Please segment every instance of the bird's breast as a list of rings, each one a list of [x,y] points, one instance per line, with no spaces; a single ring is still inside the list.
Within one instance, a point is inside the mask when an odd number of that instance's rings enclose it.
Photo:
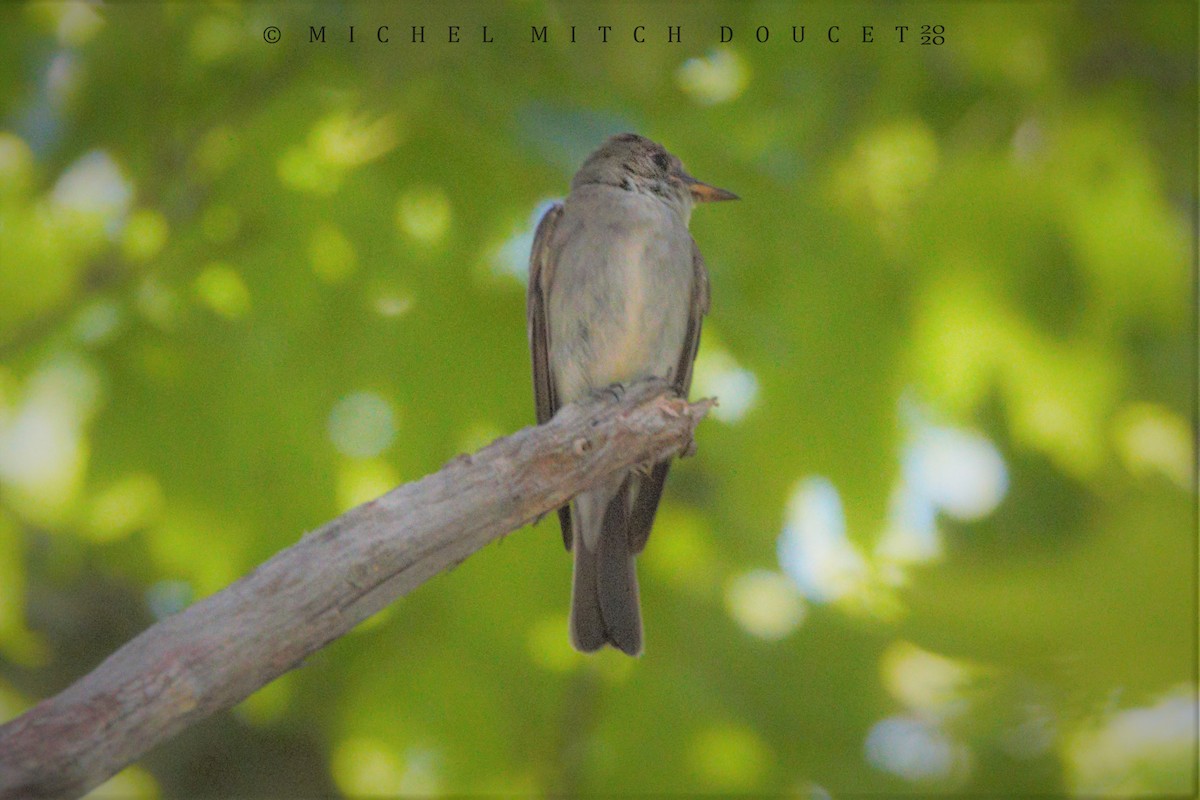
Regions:
[[[677,364],[687,330],[692,281],[691,242],[684,224],[668,210],[650,207],[603,208],[567,229],[550,299],[551,359],[561,399],[568,402],[612,383],[625,383],[651,375],[666,377]]]

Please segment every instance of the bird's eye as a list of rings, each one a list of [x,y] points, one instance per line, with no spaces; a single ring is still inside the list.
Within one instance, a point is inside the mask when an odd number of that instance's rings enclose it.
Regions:
[[[653,157],[654,162],[659,169],[664,172],[669,172],[670,160],[666,153],[656,153]]]

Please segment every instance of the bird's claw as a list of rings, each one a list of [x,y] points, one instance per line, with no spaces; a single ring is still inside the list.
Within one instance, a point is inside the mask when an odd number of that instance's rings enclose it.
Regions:
[[[656,406],[665,414],[673,418],[679,418],[683,413],[683,408],[686,408],[686,401],[679,398],[662,395],[656,402]]]
[[[622,384],[618,382],[614,382],[606,387],[603,391],[606,393],[611,394],[614,400],[618,401],[622,400],[626,392],[626,387]]]

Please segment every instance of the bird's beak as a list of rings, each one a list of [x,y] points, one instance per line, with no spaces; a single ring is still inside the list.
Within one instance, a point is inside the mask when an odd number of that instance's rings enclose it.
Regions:
[[[719,188],[686,175],[685,180],[692,196],[696,202],[700,203],[740,199],[735,193]]]

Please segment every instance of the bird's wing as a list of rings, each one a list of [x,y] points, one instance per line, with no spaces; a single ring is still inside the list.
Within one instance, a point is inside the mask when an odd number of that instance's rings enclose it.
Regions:
[[[704,260],[694,240],[692,244],[693,278],[692,293],[687,333],[674,374],[673,385],[680,396],[686,399],[690,390],[693,368],[700,340],[703,316],[709,311],[710,300],[708,276]],[[628,533],[628,541],[631,552],[640,553],[648,540],[669,468],[670,461],[663,461],[654,465],[649,475],[641,478],[631,512]]]
[[[559,407],[549,360],[550,346],[547,313],[547,298],[556,268],[554,254],[549,245],[563,209],[562,203],[555,203],[543,216],[537,227],[531,252],[527,294],[527,326],[531,356],[537,422],[541,425],[551,419]],[[558,511],[564,542],[568,550],[573,546],[569,506],[562,506]]]

